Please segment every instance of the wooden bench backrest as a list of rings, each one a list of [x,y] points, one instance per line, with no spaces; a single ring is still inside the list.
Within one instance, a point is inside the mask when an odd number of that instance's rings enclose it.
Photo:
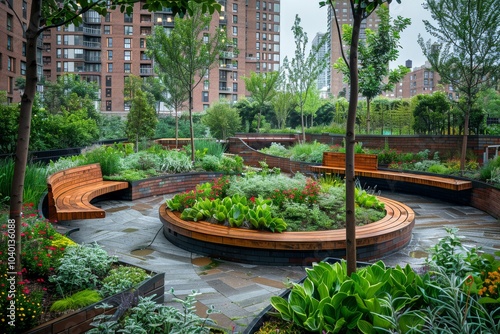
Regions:
[[[47,179],[48,193],[54,197],[56,197],[60,194],[68,190],[84,185],[102,181],[103,179],[100,164],[96,163],[96,164],[85,165],[72,168],[57,172],[51,175]]]
[[[355,154],[355,169],[368,170],[378,170],[378,160],[377,155],[373,154]],[[323,161],[322,165],[324,166],[338,168],[345,168],[345,153],[331,152],[323,152]]]

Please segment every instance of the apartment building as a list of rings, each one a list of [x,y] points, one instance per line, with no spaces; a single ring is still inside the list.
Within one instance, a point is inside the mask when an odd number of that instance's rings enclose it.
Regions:
[[[77,27],[71,25],[45,31],[40,41],[40,79],[53,80],[65,73],[75,73],[85,80],[97,82],[100,88],[100,103],[102,113],[125,115],[131,107],[124,100],[123,92],[125,82],[130,75],[144,77],[155,76],[153,62],[146,54],[148,38],[157,24],[167,29],[174,28],[174,17],[170,9],[165,8],[161,11],[152,13],[142,8],[145,1],[140,1],[134,5],[133,13],[128,15],[117,10],[110,11],[106,17],[102,17],[92,10],[83,15],[83,24]],[[278,70],[280,61],[280,0],[220,0],[223,10],[219,13],[214,13],[210,29],[226,28],[228,36],[228,51],[221,54],[217,65],[198,86],[194,93],[194,111],[202,111],[221,98],[235,101],[246,94],[243,77],[249,75],[251,71],[261,72]],[[23,25],[27,24],[28,10],[31,0],[0,0],[0,23],[0,34],[8,36],[0,44],[0,75],[8,80],[0,80],[0,90],[6,90],[10,101],[15,102],[20,100],[14,91],[15,78],[23,75],[26,67],[23,51],[23,29],[15,18],[14,10],[24,20]],[[13,6],[13,10],[8,7],[8,3]]]
[[[410,98],[419,94],[431,94],[437,91],[444,91],[451,100],[458,100],[459,96],[458,92],[454,91],[453,86],[440,83],[441,78],[437,72],[433,71],[430,63],[426,62],[423,66],[413,67],[412,71],[406,74],[402,81],[396,84],[394,91],[385,93],[386,96],[392,98]],[[412,68],[412,64],[411,60],[406,60],[406,67]]]
[[[317,81],[317,88],[320,92],[328,88],[328,81],[330,69],[330,60],[327,66],[324,71],[319,74]],[[318,51],[317,56],[316,54],[317,59],[321,59],[326,55],[324,54],[329,54],[329,43],[324,43],[322,47]],[[320,33],[318,32],[314,38],[312,42],[312,46],[317,47],[323,39],[326,33]]]
[[[343,82],[343,75],[333,68],[333,64],[340,58],[342,57],[342,48],[347,59],[348,57],[347,48],[349,47],[341,40],[341,36],[339,36],[335,20],[336,16],[341,30],[343,24],[353,24],[353,19],[351,5],[350,1],[344,0],[335,1],[334,7],[328,7],[327,21],[328,33],[330,36],[329,50],[331,55],[330,60],[331,60],[329,76],[327,80],[330,92],[333,96],[337,96],[340,94],[344,94],[348,95],[348,84]],[[362,21],[361,25],[360,40],[364,40],[366,38],[365,31],[366,28],[376,31],[380,20],[374,12],[366,19]]]
[[[0,91],[7,91],[7,101],[10,103],[15,102],[19,102],[22,91],[16,89],[16,78],[23,76],[26,72],[26,42],[24,32],[28,24],[29,10],[29,0],[0,0]],[[39,76],[41,77],[42,73],[41,56],[41,43],[39,43],[37,54]]]

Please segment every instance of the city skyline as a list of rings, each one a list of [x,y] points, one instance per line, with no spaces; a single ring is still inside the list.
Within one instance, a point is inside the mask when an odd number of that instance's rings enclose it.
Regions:
[[[283,0],[281,7],[281,61],[288,55],[289,59],[293,56],[295,48],[294,39],[291,28],[297,13],[301,19],[301,25],[307,34],[310,45],[318,32],[323,33],[327,31],[327,7],[319,8],[319,0],[312,1]],[[417,42],[418,34],[421,33],[425,40],[430,38],[426,31],[422,21],[426,19],[430,20],[430,14],[422,6],[422,1],[404,1],[400,4],[394,1],[391,4],[391,16],[397,16],[398,15],[412,19],[412,25],[401,33],[401,39],[400,43],[402,47],[399,54],[398,60],[390,66],[405,65],[405,61],[409,59],[413,61],[413,67],[417,67],[425,64],[426,59],[421,50]]]

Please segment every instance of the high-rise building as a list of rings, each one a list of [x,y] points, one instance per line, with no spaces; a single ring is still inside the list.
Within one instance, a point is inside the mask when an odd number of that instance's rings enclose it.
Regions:
[[[10,103],[20,101],[21,91],[16,90],[16,79],[25,75],[27,66],[26,61],[26,41],[24,32],[28,26],[29,10],[29,0],[2,0],[0,3],[0,91],[7,91],[7,101]],[[37,51],[38,69],[38,73],[41,78],[42,73],[41,48],[42,44],[40,38]]]
[[[328,88],[328,82],[330,67],[330,58],[328,64],[328,65],[323,72],[320,73],[317,79],[317,90],[321,91]],[[325,54],[329,54],[329,43],[324,43],[322,47],[318,51],[316,56],[319,60],[324,58]],[[323,39],[326,33],[317,33],[312,42],[312,47],[317,47]]]
[[[342,24],[353,24],[353,19],[351,6],[351,2],[346,0],[336,1],[334,7],[329,6],[327,17],[328,33],[330,36],[330,44],[329,49],[331,53],[331,64],[333,65],[338,59],[342,57],[342,48],[343,48],[345,56],[348,60],[348,52],[347,54],[348,45],[341,41],[336,24],[335,17],[337,18],[340,31],[342,31]],[[348,96],[348,84],[343,81],[343,75],[333,68],[333,66],[330,66],[330,72],[329,83],[330,91],[333,96],[337,96],[340,94]],[[364,40],[366,38],[365,31],[366,28],[376,31],[378,28],[379,19],[376,13],[372,13],[368,18],[362,21],[361,25],[360,40]]]
[[[86,12],[83,16],[83,24],[78,27],[71,25],[48,30],[44,32],[40,44],[40,76],[52,81],[64,73],[75,73],[85,80],[97,82],[100,88],[101,110],[106,113],[126,114],[131,106],[124,101],[124,84],[128,76],[133,75],[143,77],[154,76],[154,63],[147,55],[147,38],[152,32],[154,26],[160,25],[168,29],[174,28],[174,18],[171,10],[165,8],[161,11],[152,13],[142,8],[145,1],[140,1],[134,5],[134,12],[129,16],[118,9],[110,11],[105,18],[93,11]],[[219,0],[223,8],[222,12],[213,14],[212,26],[226,28],[229,42],[237,47],[221,54],[217,65],[198,86],[194,93],[194,111],[201,111],[214,102],[222,98],[234,101],[246,94],[243,76],[249,76],[251,71],[261,72],[278,70],[280,61],[280,0],[261,1],[257,0]],[[0,80],[0,90],[7,90],[9,101],[20,101],[14,90],[15,78],[23,75],[26,68],[24,53],[24,43],[23,30],[7,3],[13,4],[15,12],[22,18],[23,25],[27,25],[28,9],[32,0],[2,0],[0,6],[0,35],[8,37],[0,45],[0,75],[8,80]]]

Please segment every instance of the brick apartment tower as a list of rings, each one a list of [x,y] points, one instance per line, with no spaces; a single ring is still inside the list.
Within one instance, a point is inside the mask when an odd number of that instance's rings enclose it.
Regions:
[[[341,92],[347,96],[348,96],[348,85],[343,82],[343,75],[333,68],[333,64],[340,58],[342,57],[340,45],[343,46],[346,58],[348,59],[348,55],[347,51],[348,45],[342,44],[338,34],[332,7],[329,7],[327,17],[328,33],[330,36],[330,44],[329,46],[331,54],[330,75],[328,80],[331,96],[338,96]],[[351,5],[350,1],[344,0],[340,0],[335,3],[335,13],[342,31],[342,24],[353,24]],[[376,31],[378,28],[379,17],[373,12],[368,18],[361,23],[361,27],[360,40],[364,40],[366,36],[365,31],[366,28]]]
[[[133,14],[129,16],[117,10],[109,12],[105,18],[92,11],[83,14],[83,25],[76,27],[72,25],[46,31],[40,40],[39,76],[51,81],[65,73],[76,73],[86,80],[97,82],[100,88],[101,103],[100,108],[103,113],[125,115],[131,106],[124,103],[123,89],[126,78],[130,75],[143,77],[154,76],[153,63],[146,55],[146,38],[152,33],[154,25],[161,25],[168,29],[174,28],[174,18],[170,9],[165,8],[160,12],[153,13],[142,9],[144,1],[134,4]],[[260,72],[278,70],[280,62],[280,0],[261,1],[257,0],[219,0],[224,10],[220,13],[215,13],[210,28],[226,27],[229,41],[236,45],[239,53],[230,48],[220,56],[218,65],[210,73],[207,79],[202,81],[194,92],[194,111],[202,111],[221,98],[235,101],[246,94],[243,76],[248,76],[251,71]],[[27,25],[31,0],[0,0],[0,90],[7,90],[10,103],[20,101],[19,92],[14,92],[15,78],[23,75],[26,68],[25,60],[23,31],[13,12],[6,2],[11,3],[23,23]]]

